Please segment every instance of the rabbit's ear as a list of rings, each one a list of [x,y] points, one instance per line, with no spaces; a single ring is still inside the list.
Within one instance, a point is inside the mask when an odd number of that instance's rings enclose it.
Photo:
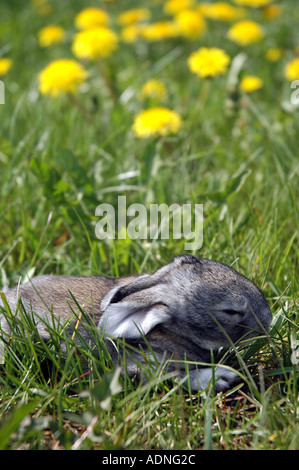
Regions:
[[[159,301],[159,287],[151,276],[142,276],[127,284],[115,287],[106,295],[102,301],[101,306],[102,316],[97,326],[107,334],[115,337],[129,339],[141,339],[143,335],[147,334],[157,325],[166,322],[170,317],[167,306]]]

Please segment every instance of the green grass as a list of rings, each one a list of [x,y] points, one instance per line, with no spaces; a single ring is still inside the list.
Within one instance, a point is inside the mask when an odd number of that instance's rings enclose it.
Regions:
[[[283,14],[275,20],[266,21],[258,10],[251,12],[251,17],[262,23],[266,31],[266,39],[245,49],[247,58],[239,75],[255,73],[264,80],[264,88],[249,96],[239,93],[232,98],[227,89],[227,76],[217,77],[207,90],[201,80],[190,73],[186,65],[188,56],[201,45],[223,47],[232,58],[245,51],[225,38],[227,23],[210,22],[207,35],[197,41],[174,39],[156,43],[122,44],[117,52],[102,63],[117,95],[117,101],[112,101],[96,63],[86,64],[90,74],[87,91],[78,96],[83,112],[66,96],[53,100],[38,93],[37,74],[53,59],[72,56],[70,49],[74,15],[87,3],[67,0],[52,1],[53,13],[41,17],[29,2],[21,8],[17,1],[3,1],[0,7],[0,55],[12,57],[13,67],[3,79],[6,95],[5,105],[0,105],[0,206],[1,222],[0,265],[3,284],[14,285],[28,273],[125,275],[130,273],[151,272],[184,251],[184,240],[123,240],[99,241],[95,235],[95,208],[103,202],[116,205],[118,195],[127,195],[127,203],[204,204],[204,239],[202,248],[194,254],[228,263],[258,284],[269,301],[274,319],[268,338],[262,343],[255,341],[247,350],[240,345],[225,354],[240,371],[242,381],[235,389],[216,395],[213,388],[191,395],[187,384],[169,383],[163,373],[152,376],[148,385],[139,384],[127,377],[118,377],[103,343],[98,339],[99,359],[85,344],[68,339],[66,357],[62,356],[60,345],[65,332],[53,326],[49,345],[41,341],[29,314],[11,318],[13,333],[8,340],[4,365],[0,365],[0,449],[49,449],[215,449],[298,449],[298,370],[294,352],[298,339],[298,175],[299,171],[298,148],[299,110],[286,110],[282,103],[290,103],[291,86],[284,77],[284,66],[296,53],[299,10],[291,0],[283,2]],[[162,139],[137,140],[131,129],[135,114],[148,105],[138,98],[142,84],[149,77],[160,78],[167,86],[169,95],[166,105],[182,115],[184,126],[178,134]],[[37,44],[37,31],[47,23],[60,23],[69,33],[66,43],[43,50]],[[113,19],[122,10],[141,4],[152,7],[156,20],[163,16],[161,7],[154,2],[114,2],[105,4]],[[272,46],[284,47],[285,55],[281,61],[271,64],[264,59],[265,50]]]

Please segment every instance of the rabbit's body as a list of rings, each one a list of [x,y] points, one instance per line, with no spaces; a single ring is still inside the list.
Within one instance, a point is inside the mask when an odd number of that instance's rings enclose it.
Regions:
[[[62,324],[73,316],[76,323],[77,319],[72,310],[78,311],[78,307],[72,297],[73,295],[86,314],[91,315],[99,329],[106,337],[124,338],[126,342],[138,349],[140,345],[146,351],[148,342],[158,361],[169,359],[176,361],[210,362],[211,352],[235,342],[244,336],[249,337],[264,334],[268,329],[272,316],[267,302],[261,291],[249,280],[228,266],[218,262],[183,254],[151,275],[110,278],[102,276],[85,277],[51,276],[38,276],[31,281],[7,291],[5,295],[13,312],[16,309],[19,297],[27,311],[33,311],[37,318],[51,319],[51,310]],[[190,382],[193,390],[205,388],[212,375],[212,370],[208,368],[197,369],[195,364],[190,366]],[[216,384],[216,389],[222,390],[228,387],[237,376],[229,370],[219,367],[216,372],[216,377],[220,377]],[[49,334],[43,320],[36,320],[41,337],[45,340],[49,340]],[[137,373],[135,362],[127,359],[127,371],[132,374]],[[90,340],[88,333],[79,323],[80,335]],[[9,333],[8,325],[2,316],[1,327],[4,332]],[[117,354],[114,347],[109,347],[112,359],[117,363]],[[133,351],[131,355],[140,361],[143,356]],[[172,362],[172,370],[176,370],[178,365]]]

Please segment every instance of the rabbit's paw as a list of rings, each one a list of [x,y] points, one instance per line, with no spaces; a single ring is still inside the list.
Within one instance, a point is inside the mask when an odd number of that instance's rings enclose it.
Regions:
[[[189,371],[189,376],[190,384],[192,391],[204,390],[207,386],[212,384],[215,382],[215,392],[225,391],[229,389],[236,381],[238,377],[236,373],[231,370],[219,366],[216,368],[208,367],[204,368],[196,369]]]

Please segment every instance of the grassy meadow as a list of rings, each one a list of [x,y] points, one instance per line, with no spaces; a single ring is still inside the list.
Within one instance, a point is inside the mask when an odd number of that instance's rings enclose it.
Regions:
[[[0,105],[0,215],[0,285],[10,287],[32,275],[49,274],[119,276],[134,273],[150,273],[184,251],[185,239],[121,239],[99,240],[96,235],[96,207],[105,202],[117,208],[118,196],[125,196],[129,204],[204,204],[203,246],[193,254],[227,263],[255,282],[264,291],[274,316],[269,335],[245,348],[241,344],[224,353],[230,364],[240,372],[241,382],[229,392],[215,394],[213,387],[192,395],[187,383],[169,382],[161,369],[146,386],[119,375],[99,337],[100,359],[85,345],[67,341],[66,360],[59,351],[64,332],[51,326],[51,342],[43,344],[30,317],[24,311],[17,319],[7,306],[4,311],[11,321],[13,334],[6,340],[5,356],[0,367],[0,449],[239,450],[294,450],[299,448],[298,403],[298,270],[299,252],[298,237],[299,117],[294,80],[299,80],[299,31],[299,7],[295,1],[227,1],[224,9],[215,2],[189,1],[67,0],[0,1],[0,78],[6,101]],[[93,40],[86,58],[73,43],[83,26],[78,24],[78,14],[88,6],[105,10],[104,27],[114,34],[98,51]],[[72,60],[80,70],[80,76],[65,74],[40,75],[47,67],[61,59]],[[201,48],[208,48],[207,75],[190,70],[190,56]],[[210,48],[218,48],[229,57],[220,71],[220,58],[213,62]],[[42,43],[41,30],[50,25],[60,26],[61,37],[48,32]],[[137,124],[135,119],[151,108],[157,113],[151,120]],[[176,116],[166,125],[160,119],[161,106]],[[232,34],[232,27],[241,21],[250,21],[250,28]],[[119,15],[137,7],[145,10],[138,18]],[[143,86],[151,79],[158,81],[148,93]],[[193,15],[178,15],[187,10]]]

